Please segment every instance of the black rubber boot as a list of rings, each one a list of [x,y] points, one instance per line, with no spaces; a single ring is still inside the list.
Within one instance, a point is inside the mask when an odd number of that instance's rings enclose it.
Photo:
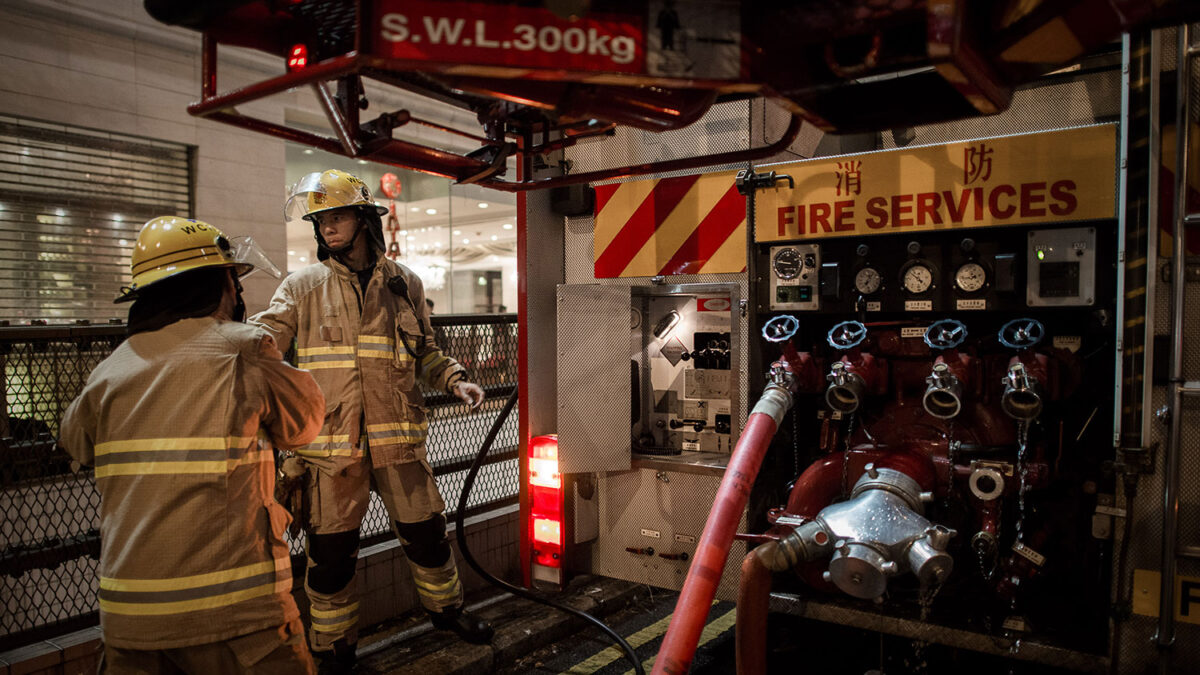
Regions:
[[[461,608],[447,608],[440,612],[429,612],[434,627],[440,630],[449,630],[454,632],[464,641],[474,644],[489,644],[495,632],[492,626],[472,613]]]
[[[333,650],[327,651],[314,651],[313,655],[318,663],[318,675],[347,675],[355,672],[356,664],[356,644],[349,644],[343,639],[335,641]]]

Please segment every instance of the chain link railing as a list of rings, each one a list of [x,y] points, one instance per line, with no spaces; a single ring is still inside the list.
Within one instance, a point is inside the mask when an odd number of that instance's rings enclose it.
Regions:
[[[9,326],[0,321],[0,362],[5,400],[0,417],[0,651],[96,623],[99,540],[99,498],[90,469],[74,466],[69,456],[55,445],[59,421],[94,367],[125,339],[125,325]],[[429,459],[449,511],[458,501],[465,475],[483,439],[517,380],[517,327],[515,315],[435,315],[432,323],[443,350],[467,367],[471,377],[488,395],[480,410],[472,412],[455,397],[439,392],[425,391],[430,422]],[[504,424],[469,502],[470,515],[517,503],[517,420],[514,414]],[[370,542],[390,537],[387,514],[375,495],[360,534]],[[302,542],[295,541],[292,552],[302,553]]]

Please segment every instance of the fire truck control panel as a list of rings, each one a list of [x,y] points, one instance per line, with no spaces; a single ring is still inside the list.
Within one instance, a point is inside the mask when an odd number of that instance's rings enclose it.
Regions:
[[[682,451],[727,453],[731,452],[732,415],[731,402],[737,402],[738,383],[734,375],[738,366],[738,340],[731,328],[730,315],[738,311],[737,287],[713,285],[713,292],[671,289],[659,293],[642,292],[632,295],[630,315],[632,355],[632,379],[633,451],[647,455],[679,455]]]
[[[751,532],[765,532],[762,563],[774,572],[795,571],[773,588],[836,604],[838,596],[876,601],[885,613],[917,612],[926,620],[1019,637],[1035,631],[1041,639],[1087,651],[1103,649],[1106,630],[1108,531],[1095,525],[1099,499],[1115,490],[1103,468],[1111,459],[1111,383],[1115,345],[1116,237],[1112,224],[1100,221],[1073,224],[1016,226],[759,243],[756,265],[769,279],[756,293],[763,363],[776,361],[795,374],[796,403],[777,433],[760,480],[750,502],[771,506],[749,516]],[[807,368],[818,377],[798,376]]]

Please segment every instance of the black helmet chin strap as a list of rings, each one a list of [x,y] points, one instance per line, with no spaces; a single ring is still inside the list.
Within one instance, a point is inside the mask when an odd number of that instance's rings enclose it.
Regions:
[[[231,268],[230,273],[233,279],[236,291],[235,298],[235,304],[232,314],[232,320],[236,322],[244,322],[246,315],[246,305],[243,298],[243,287],[236,271]]]
[[[343,264],[347,264],[344,257],[353,247],[356,241],[363,233],[365,229],[361,220],[356,213],[356,229],[354,235],[343,245],[335,250],[331,248],[327,247],[333,257]]]
[[[329,246],[320,231],[320,226],[314,217],[312,221],[314,229],[314,236],[318,244],[318,258],[321,259],[331,256],[346,265],[343,255],[351,250],[356,240],[364,231],[364,224],[360,213],[355,208],[356,222],[356,229],[354,235],[343,245],[335,249]],[[324,257],[319,254],[324,253]]]

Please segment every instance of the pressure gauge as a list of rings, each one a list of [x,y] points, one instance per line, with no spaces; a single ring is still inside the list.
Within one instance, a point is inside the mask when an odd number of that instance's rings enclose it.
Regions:
[[[864,267],[858,271],[855,277],[855,287],[862,295],[869,295],[875,293],[880,289],[882,281],[882,277],[878,271],[872,267]]]
[[[776,274],[780,279],[792,279],[798,276],[803,266],[801,255],[797,249],[793,248],[784,248],[776,253],[773,262],[773,267]]]
[[[958,268],[955,274],[955,283],[960,290],[967,293],[973,293],[982,289],[987,281],[987,275],[985,270],[979,263],[973,262],[967,262]]]
[[[931,288],[933,280],[933,274],[930,268],[926,264],[916,263],[908,267],[903,273],[902,282],[903,289],[909,293],[914,295],[923,294]]]

